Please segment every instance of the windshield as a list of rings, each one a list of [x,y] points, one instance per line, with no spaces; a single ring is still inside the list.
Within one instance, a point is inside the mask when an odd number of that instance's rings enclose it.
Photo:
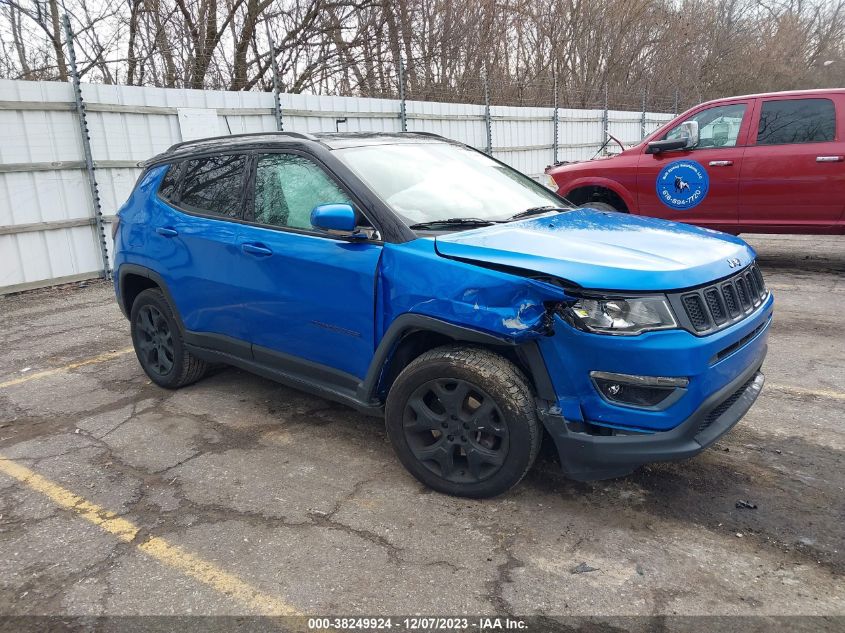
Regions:
[[[454,218],[471,218],[477,220],[502,221],[527,210],[539,207],[562,207],[569,206],[564,200],[528,177],[506,167],[476,151],[445,143],[421,143],[413,144],[378,145],[340,149],[336,153],[376,194],[410,225],[420,224]]]

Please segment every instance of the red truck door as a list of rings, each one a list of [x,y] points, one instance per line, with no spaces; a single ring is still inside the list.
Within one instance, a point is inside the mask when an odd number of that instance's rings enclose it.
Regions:
[[[681,123],[694,120],[699,123],[699,143],[694,149],[662,152],[654,154],[641,153],[637,173],[637,193],[639,213],[735,232],[738,219],[738,197],[739,179],[754,100],[739,99],[701,108],[685,118],[665,134],[653,140],[670,139],[678,136]]]
[[[739,230],[754,230],[754,226],[765,225],[773,230],[796,231],[811,231],[834,225],[842,217],[845,210],[845,133],[842,129],[845,120],[843,95],[837,94],[831,96],[803,97],[774,96],[760,99],[742,165],[739,201]],[[840,109],[838,130],[836,108]]]

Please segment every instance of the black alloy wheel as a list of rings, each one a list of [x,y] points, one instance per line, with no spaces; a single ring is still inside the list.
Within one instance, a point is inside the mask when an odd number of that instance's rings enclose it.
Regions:
[[[491,396],[474,384],[462,379],[441,378],[429,381],[417,388],[408,400],[405,408],[403,426],[408,446],[416,458],[433,472],[447,481],[459,484],[486,481],[501,468],[507,456],[509,445],[508,429],[498,405]]]
[[[157,307],[148,304],[141,307],[137,314],[137,330],[140,335],[137,342],[139,355],[144,368],[150,370],[163,377],[168,375],[173,369],[175,358],[173,335],[167,320]]]
[[[131,335],[137,358],[148,377],[159,386],[174,389],[193,383],[202,378],[208,370],[208,363],[194,356],[188,349],[175,311],[160,289],[152,288],[140,292],[132,304],[130,314]]]
[[[529,470],[538,453],[543,432],[537,414],[533,392],[524,374],[509,360],[489,349],[456,344],[432,349],[415,358],[400,372],[389,389],[385,409],[385,418],[389,439],[399,459],[412,475],[432,489],[448,494],[473,498],[485,498],[502,494],[517,484]]]

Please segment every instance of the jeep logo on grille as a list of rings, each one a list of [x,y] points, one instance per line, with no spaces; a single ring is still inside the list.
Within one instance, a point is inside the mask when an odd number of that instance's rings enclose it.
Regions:
[[[730,268],[735,268],[740,266],[742,261],[738,258],[730,258],[726,260]]]

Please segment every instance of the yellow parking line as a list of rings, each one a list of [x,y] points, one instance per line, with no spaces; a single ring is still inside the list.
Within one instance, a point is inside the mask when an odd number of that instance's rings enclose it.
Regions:
[[[188,576],[241,603],[266,615],[283,616],[302,615],[294,607],[275,597],[263,593],[242,579],[159,537],[151,537],[136,544],[137,548],[158,561],[183,573]],[[86,520],[127,543],[132,543],[138,535],[140,528],[130,521],[120,517],[114,513],[91,502],[54,483],[26,467],[0,455],[0,472],[12,477],[29,488],[46,496],[59,506],[72,511]]]
[[[845,401],[845,392],[840,392],[829,390],[816,390],[777,384],[768,384],[765,386],[769,389],[782,392],[787,394],[799,396],[806,396]]]
[[[72,370],[81,367],[108,361],[133,352],[135,348],[129,347],[123,349],[104,353],[94,357],[68,364],[64,366],[32,373],[0,383],[0,389],[17,385],[41,378],[47,377]]]

